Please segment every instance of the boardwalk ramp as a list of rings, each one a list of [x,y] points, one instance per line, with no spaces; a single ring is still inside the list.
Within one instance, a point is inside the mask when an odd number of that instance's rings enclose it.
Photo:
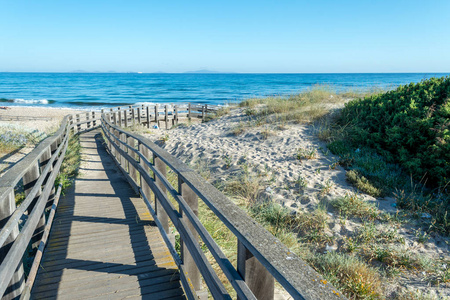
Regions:
[[[82,160],[79,177],[75,180],[73,187],[60,202],[48,243],[32,293],[32,299],[119,299],[128,298],[165,299],[183,299],[183,292],[179,280],[178,270],[145,204],[134,192],[105,150],[102,141],[100,132],[96,130],[80,135],[82,150]]]

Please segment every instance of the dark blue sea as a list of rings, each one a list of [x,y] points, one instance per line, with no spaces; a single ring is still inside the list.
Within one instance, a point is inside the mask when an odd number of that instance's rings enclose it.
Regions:
[[[94,109],[116,106],[136,104],[171,103],[189,102],[222,105],[241,101],[247,98],[280,95],[291,95],[305,90],[315,85],[328,85],[338,90],[356,89],[361,90],[375,88],[387,89],[432,77],[443,77],[450,73],[405,73],[371,74],[367,73],[359,74],[212,74],[201,74],[195,73],[175,74],[97,73],[0,73],[0,106],[21,106],[64,107]]]

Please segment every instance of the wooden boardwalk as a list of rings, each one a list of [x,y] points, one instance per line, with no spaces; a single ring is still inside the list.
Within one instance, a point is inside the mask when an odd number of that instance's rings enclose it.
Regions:
[[[81,174],[65,197],[61,199],[50,236],[32,293],[31,299],[122,299],[126,298],[161,299],[184,299],[184,293],[180,283],[178,269],[155,224],[145,204],[134,192],[104,148],[99,129],[81,135],[82,155]]]

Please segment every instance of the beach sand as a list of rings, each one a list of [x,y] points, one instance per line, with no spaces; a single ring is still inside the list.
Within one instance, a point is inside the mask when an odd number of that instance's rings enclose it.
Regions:
[[[346,181],[346,170],[337,164],[338,158],[327,150],[326,144],[317,138],[315,124],[287,124],[280,128],[275,123],[258,126],[251,124],[243,109],[233,109],[230,114],[206,123],[187,126],[180,126],[171,130],[154,130],[146,135],[168,151],[197,170],[212,183],[216,186],[225,186],[227,182],[242,178],[240,174],[247,171],[260,181],[262,195],[259,199],[273,201],[291,210],[292,214],[301,213],[311,213],[321,207],[326,210],[327,226],[325,234],[335,240],[319,251],[323,253],[339,249],[344,239],[354,236],[364,225],[358,218],[342,219],[331,204],[334,199],[356,193],[366,201],[374,204],[383,212],[395,214],[397,211],[395,199],[391,197],[375,198],[358,191]],[[416,234],[417,230],[412,222],[391,230],[396,230],[404,240],[403,247],[406,251],[434,259],[449,259],[449,239],[436,233],[422,244],[417,242]],[[421,281],[422,273],[409,272],[407,276],[402,277],[399,281],[401,285],[408,287],[412,286],[423,291],[432,289],[450,297],[450,289],[443,286],[431,288]],[[313,151],[315,155],[310,159],[297,159],[298,149],[303,149],[305,153]],[[244,123],[244,132],[238,135],[233,134],[234,129]],[[394,291],[399,288],[398,283],[388,283],[385,288]],[[376,230],[386,230],[385,225],[379,222],[374,224]],[[264,133],[269,133],[267,139]]]
[[[246,169],[252,174],[260,179],[262,190],[262,199],[273,201],[291,210],[293,214],[314,211],[320,206],[327,210],[327,225],[326,234],[333,237],[334,242],[322,251],[333,251],[339,248],[341,239],[354,236],[363,225],[360,221],[353,219],[342,220],[330,204],[333,199],[357,192],[345,179],[346,170],[333,164],[339,159],[328,151],[326,145],[316,137],[314,124],[286,124],[281,127],[275,124],[257,125],[248,126],[249,117],[245,115],[244,110],[237,107],[229,114],[206,123],[179,126],[171,130],[142,128],[142,132],[172,154],[207,176],[210,182],[219,185],[235,179]],[[63,116],[72,113],[86,112],[67,109],[52,109],[28,107],[13,107],[7,110],[0,110],[0,126],[14,124],[50,133],[57,129]],[[409,223],[396,229],[404,240],[403,247],[409,251],[435,259],[449,257],[449,239],[436,234],[423,244],[417,242],[416,233],[417,229]],[[438,291],[435,287],[428,287],[421,279],[421,273],[409,273],[401,277],[398,283],[388,283],[388,289],[397,290],[398,284],[408,287],[412,286],[421,290],[432,289]],[[358,194],[367,201],[376,204],[382,212],[396,213],[395,199],[389,197],[377,199],[363,193]],[[12,156],[3,155],[3,166],[9,166],[31,151],[32,147],[25,147]],[[315,153],[312,159],[297,159],[298,149]],[[238,136],[231,132],[241,124],[246,124],[244,132]],[[450,296],[450,288],[442,286],[439,293]],[[278,291],[278,299],[286,298],[282,292]],[[13,120],[15,116],[26,120]],[[383,224],[376,224],[377,228]]]
[[[36,136],[43,138],[50,135],[58,129],[61,121],[66,114],[86,113],[84,111],[69,109],[58,109],[35,107],[12,106],[5,109],[0,109],[0,130],[6,131],[12,128],[19,131],[28,132],[34,131]],[[5,173],[4,172],[30,152],[34,148],[34,144],[27,144],[25,146],[10,153],[2,153],[0,150],[0,175]]]
[[[11,106],[6,109],[0,109],[0,125],[11,124],[28,128],[33,128],[44,132],[48,132],[58,127],[62,119],[65,115],[86,112],[81,110],[65,109],[51,108],[33,107]]]

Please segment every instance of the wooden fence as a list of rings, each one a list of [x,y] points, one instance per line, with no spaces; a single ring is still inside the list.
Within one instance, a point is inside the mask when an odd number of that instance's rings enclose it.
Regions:
[[[278,281],[294,299],[339,299],[344,298],[339,292],[303,261],[287,249],[283,244],[213,186],[207,182],[185,164],[143,136],[125,131],[121,126],[120,121],[114,112],[103,114],[101,123],[108,150],[134,190],[142,196],[154,218],[180,269],[183,286],[189,299],[195,299],[200,290],[202,277],[214,299],[231,299],[227,291],[201,249],[199,239],[204,243],[236,292],[238,299],[274,299],[274,280]],[[237,238],[237,268],[235,268],[197,217],[199,198],[210,209]],[[175,251],[169,230],[169,219],[180,235],[181,243],[181,258]],[[177,176],[177,183],[174,187],[166,177],[168,168]],[[175,200],[176,208],[169,197]]]
[[[275,279],[279,282],[294,299],[332,299],[345,298],[302,260],[292,253],[277,239],[215,188],[200,177],[196,172],[145,137],[125,131],[123,127],[142,124],[147,127],[161,123],[176,125],[180,118],[200,118],[205,120],[214,108],[192,106],[188,105],[187,109],[174,106],[170,109],[165,106],[162,112],[159,107],[123,107],[100,112],[91,112],[65,117],[59,130],[51,137],[46,139],[21,161],[11,168],[3,177],[0,184],[0,295],[5,299],[12,299],[21,295],[21,299],[28,299],[51,226],[61,191],[60,185],[55,191],[54,183],[66,151],[71,129],[76,134],[101,126],[108,150],[134,190],[141,195],[153,216],[180,270],[183,287],[188,299],[197,299],[201,291],[201,277],[206,284],[211,295],[216,299],[227,299],[231,298],[200,246],[199,239],[206,245],[223,273],[231,284],[239,299],[273,299]],[[237,238],[237,269],[231,263],[197,217],[199,198]],[[30,274],[25,282],[22,259],[31,242],[38,249]],[[180,235],[181,241],[181,257],[175,249],[169,231],[169,219]],[[15,194],[17,189],[22,183],[26,198],[16,209]],[[168,168],[176,174],[177,182],[175,188],[166,177]],[[169,196],[177,202],[178,210],[170,200]],[[51,205],[51,210],[47,218],[45,211]]]
[[[85,115],[75,122],[73,116],[67,116],[63,118],[61,126],[55,134],[42,142],[24,158],[6,172],[0,181],[0,295],[3,295],[2,299],[14,299],[21,295],[25,300],[28,296],[33,283],[50,229],[61,191],[61,185],[56,188],[54,184],[67,149],[71,129],[76,127],[79,133],[93,128],[92,122],[99,122],[99,118],[92,120],[94,113],[90,112],[89,122]],[[31,248],[37,248],[36,256],[26,281],[22,260],[26,255],[31,242]],[[18,208],[16,206],[16,199],[21,193],[25,193],[25,198]]]

